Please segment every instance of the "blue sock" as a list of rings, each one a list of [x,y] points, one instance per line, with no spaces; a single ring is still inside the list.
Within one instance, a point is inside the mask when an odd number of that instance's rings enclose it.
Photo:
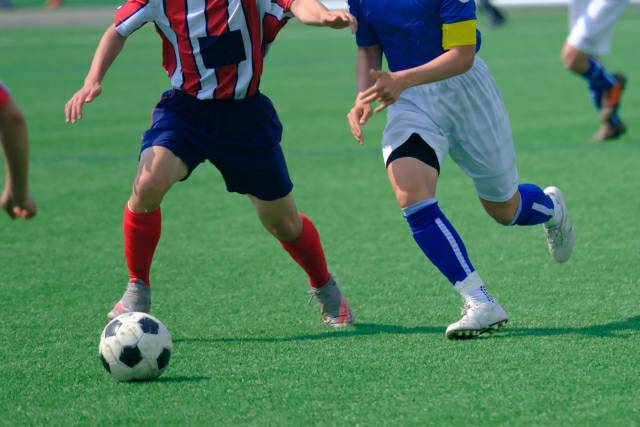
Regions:
[[[601,100],[603,92],[609,89],[618,82],[616,78],[605,68],[603,64],[593,57],[589,57],[589,69],[582,75],[589,82],[589,90],[594,104],[599,111],[601,107]]]
[[[453,284],[464,281],[475,270],[468,257],[466,249],[459,235],[441,211],[435,199],[427,199],[403,209],[404,215],[413,233],[414,238],[423,252],[428,258],[447,278]]]
[[[520,195],[520,203],[511,225],[535,225],[547,222],[554,216],[554,205],[553,201],[549,196],[545,194],[541,188],[533,184],[520,184],[518,188]]]

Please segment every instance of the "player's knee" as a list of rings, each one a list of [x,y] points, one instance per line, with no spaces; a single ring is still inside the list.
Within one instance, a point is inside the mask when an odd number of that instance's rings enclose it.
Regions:
[[[569,55],[563,53],[562,58],[563,64],[565,68],[566,69],[572,71],[575,69],[576,65],[576,59],[573,57]]]
[[[132,197],[137,202],[144,205],[151,204],[159,204],[170,186],[168,182],[160,177],[147,175],[138,178],[134,184],[133,193]]]
[[[578,68],[580,60],[579,56],[579,52],[575,50],[576,49],[571,47],[567,46],[562,50],[561,57],[564,67],[568,70],[572,71],[576,71]]]
[[[279,240],[284,241],[293,241],[300,235],[301,229],[301,225],[298,217],[288,215],[277,218],[265,220],[262,221],[263,225],[267,231]]]
[[[401,190],[397,189],[395,193],[396,199],[400,207],[404,208],[426,199],[432,198],[433,196],[428,194],[428,192],[419,189],[407,190]]]

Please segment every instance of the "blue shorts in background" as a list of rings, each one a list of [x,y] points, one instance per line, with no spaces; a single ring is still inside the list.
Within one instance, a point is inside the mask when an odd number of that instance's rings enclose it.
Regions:
[[[252,195],[261,200],[276,200],[289,194],[293,187],[281,147],[282,126],[270,99],[261,94],[242,100],[200,100],[175,88],[164,93],[153,111],[151,127],[144,133],[141,152],[152,146],[161,146],[170,150],[186,164],[190,173],[201,163],[208,159],[223,175],[228,191]]]

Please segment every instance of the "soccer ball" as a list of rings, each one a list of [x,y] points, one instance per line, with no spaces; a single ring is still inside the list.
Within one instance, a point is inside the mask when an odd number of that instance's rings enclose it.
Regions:
[[[169,362],[172,349],[172,339],[169,331],[158,319],[148,314],[139,312],[121,314],[111,321],[102,331],[99,347],[99,357],[105,369],[118,381],[151,380],[158,378],[166,368]]]

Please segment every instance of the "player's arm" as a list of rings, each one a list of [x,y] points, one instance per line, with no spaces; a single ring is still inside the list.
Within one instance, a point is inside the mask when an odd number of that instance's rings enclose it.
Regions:
[[[107,71],[121,51],[127,38],[123,36],[116,30],[115,25],[111,25],[104,34],[95,52],[90,69],[85,79],[83,87],[74,94],[65,106],[65,113],[66,121],[75,123],[82,118],[82,112],[84,104],[92,102],[101,92],[101,83]]]
[[[439,0],[439,16],[442,27],[442,48],[444,53],[427,63],[413,68],[390,73],[385,73],[378,71],[372,72],[372,76],[377,82],[361,94],[362,102],[380,101],[382,104],[376,108],[376,112],[382,110],[397,100],[404,89],[418,85],[430,83],[446,79],[467,72],[473,65],[475,56],[477,40],[477,25],[474,1],[449,0]]]
[[[303,23],[307,25],[320,26],[325,26],[337,29],[350,27],[355,34],[357,28],[357,23],[355,18],[349,13],[345,11],[330,11],[321,3],[317,0],[294,0],[290,7],[291,13]]]
[[[476,49],[475,43],[471,45],[454,46],[444,53],[426,64],[413,68],[396,72],[384,72],[372,70],[371,77],[375,80],[375,84],[360,94],[360,101],[367,104],[376,101],[383,103],[375,109],[376,112],[381,111],[397,100],[400,95],[405,89],[415,86],[440,81],[466,72],[473,66]]]
[[[0,108],[0,136],[5,157],[5,187],[0,199],[0,203],[9,216],[13,219],[17,216],[23,218],[30,218],[35,216],[37,209],[34,201],[29,194],[28,185],[28,165],[29,147],[26,121],[20,110],[13,100],[9,99],[6,105]]]
[[[375,84],[375,79],[371,76],[371,71],[380,71],[382,64],[382,50],[379,44],[365,47],[359,47],[356,63],[356,82],[358,93],[354,106],[350,111],[347,116],[352,133],[355,138],[360,144],[364,144],[364,137],[361,127],[366,123],[373,113],[370,103],[364,103],[359,100],[361,93]]]

